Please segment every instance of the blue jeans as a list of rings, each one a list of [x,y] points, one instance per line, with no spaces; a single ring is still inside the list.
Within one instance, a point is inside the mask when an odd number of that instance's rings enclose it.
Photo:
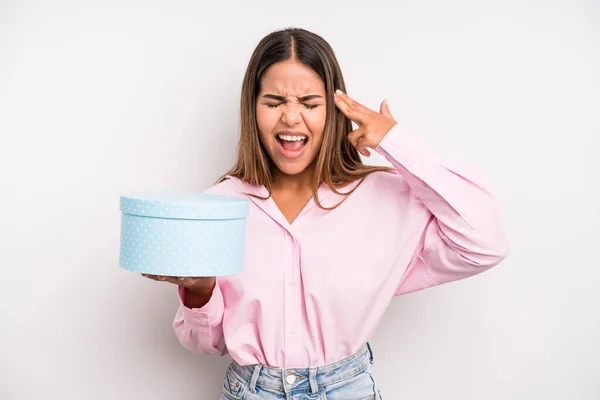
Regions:
[[[371,371],[373,364],[373,354],[370,346],[367,342],[358,352],[335,363],[313,368],[287,369],[271,368],[260,365],[242,366],[233,361],[227,370],[220,400],[381,400],[381,396],[373,378]]]

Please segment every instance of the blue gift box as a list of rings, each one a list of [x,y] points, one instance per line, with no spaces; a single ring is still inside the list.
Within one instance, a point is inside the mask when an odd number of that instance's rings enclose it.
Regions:
[[[124,269],[135,272],[167,276],[182,276],[191,277],[231,275],[239,272],[243,269],[246,221],[249,205],[248,199],[234,197],[196,193],[153,193],[124,195],[120,196],[121,224],[121,231],[119,265]]]

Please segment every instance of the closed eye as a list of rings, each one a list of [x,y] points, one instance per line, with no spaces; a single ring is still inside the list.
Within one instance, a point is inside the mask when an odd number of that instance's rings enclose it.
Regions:
[[[313,105],[303,104],[303,105],[306,109],[311,110],[316,108],[320,105]],[[276,108],[285,103],[279,103],[277,104],[265,104],[270,108]]]

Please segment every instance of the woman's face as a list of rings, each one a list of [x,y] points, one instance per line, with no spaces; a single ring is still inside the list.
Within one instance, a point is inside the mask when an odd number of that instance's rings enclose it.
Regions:
[[[296,175],[305,171],[312,163],[321,146],[326,118],[326,96],[324,84],[317,74],[299,62],[291,59],[273,65],[264,73],[261,84],[261,91],[258,95],[256,106],[256,113],[261,142],[277,168],[285,175]]]

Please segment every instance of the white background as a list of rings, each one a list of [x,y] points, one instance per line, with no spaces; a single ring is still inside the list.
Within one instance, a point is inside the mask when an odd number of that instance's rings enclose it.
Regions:
[[[233,164],[238,133],[238,109],[241,80],[253,47],[271,30],[294,25],[322,34],[333,45],[345,74],[349,94],[375,110],[386,97],[396,118],[449,159],[477,165],[495,187],[512,240],[511,254],[501,265],[477,277],[395,299],[373,341],[377,377],[385,399],[444,400],[591,400],[600,398],[600,263],[597,258],[599,213],[600,57],[600,7],[598,1],[403,1],[383,6],[373,2],[222,2],[221,6],[198,1],[81,1],[1,0],[0,5],[0,164],[1,184],[0,395],[1,399],[217,399],[228,357],[195,356],[180,345],[170,327],[178,304],[174,287],[142,278],[118,268],[120,221],[118,198],[123,191],[150,189],[204,190]]]

